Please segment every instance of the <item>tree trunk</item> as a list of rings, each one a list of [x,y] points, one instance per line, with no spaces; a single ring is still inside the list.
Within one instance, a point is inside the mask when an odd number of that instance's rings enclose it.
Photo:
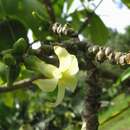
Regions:
[[[85,101],[85,116],[84,114],[85,118],[84,116],[86,123],[86,130],[98,130],[99,123],[98,120],[98,111],[100,107],[100,101],[99,103],[101,93],[101,89],[98,84],[98,79],[97,75],[98,73],[96,68],[95,66],[87,72],[87,77],[86,81],[87,85],[87,89]]]

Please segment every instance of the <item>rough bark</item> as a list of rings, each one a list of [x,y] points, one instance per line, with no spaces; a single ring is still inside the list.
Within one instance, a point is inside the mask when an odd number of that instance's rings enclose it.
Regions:
[[[85,112],[84,116],[86,123],[86,130],[98,130],[99,123],[98,118],[98,113],[100,106],[100,101],[101,89],[99,85],[98,84],[98,79],[97,75],[98,77],[97,73],[98,74],[97,70],[95,66],[93,66],[89,71],[87,74],[88,75],[86,80],[87,84],[87,88],[85,102]]]

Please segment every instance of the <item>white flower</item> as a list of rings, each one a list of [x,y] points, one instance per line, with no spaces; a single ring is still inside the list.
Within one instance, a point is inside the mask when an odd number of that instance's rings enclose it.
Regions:
[[[77,83],[77,78],[76,74],[77,74],[79,70],[78,63],[76,56],[69,54],[67,50],[64,48],[57,46],[55,46],[54,49],[55,54],[58,56],[59,62],[59,68],[57,68],[57,67],[46,63],[42,61],[40,66],[42,67],[40,69],[43,75],[44,74],[49,79],[39,79],[32,82],[35,84],[41,89],[46,92],[50,92],[54,91],[58,86],[58,92],[57,99],[55,105],[56,106],[61,103],[64,97],[65,91],[65,89],[68,89],[73,92],[75,90]]]

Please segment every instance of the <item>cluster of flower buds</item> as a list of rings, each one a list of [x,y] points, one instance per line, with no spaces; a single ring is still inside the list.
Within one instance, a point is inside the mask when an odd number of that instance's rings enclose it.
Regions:
[[[88,48],[89,53],[90,53],[94,54],[97,61],[102,62],[105,60],[108,60],[112,62],[113,63],[119,64],[122,65],[130,64],[130,53],[124,53],[116,51],[115,52],[112,48],[108,47],[102,47],[95,45],[91,46]]]
[[[57,34],[59,35],[63,35],[72,37],[75,36],[76,33],[75,33],[73,29],[68,26],[68,24],[64,24],[64,25],[61,24],[56,22],[56,24],[55,22],[52,26],[52,31]]]

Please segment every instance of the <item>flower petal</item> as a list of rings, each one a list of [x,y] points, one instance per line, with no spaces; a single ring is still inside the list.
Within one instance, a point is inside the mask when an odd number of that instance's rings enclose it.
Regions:
[[[76,76],[66,76],[68,77],[63,77],[63,79],[59,80],[58,85],[58,94],[57,99],[55,105],[55,106],[59,105],[62,101],[64,97],[65,93],[65,90],[66,88],[73,92],[74,92],[75,89],[77,85],[77,81],[78,81]]]
[[[64,97],[65,93],[65,87],[67,87],[63,85],[65,84],[59,83],[58,84],[58,93],[56,101],[54,104],[54,106],[55,106],[59,105],[62,101]]]
[[[59,68],[56,67],[56,66],[49,64],[46,63],[37,57],[32,55],[32,56],[25,57],[25,59],[24,59],[26,67],[34,71],[36,71],[41,74],[42,74],[47,77],[50,78],[55,78],[53,77],[60,78],[61,76],[61,72],[60,74]]]
[[[54,46],[54,50],[56,55],[58,56],[59,60],[60,63],[59,68],[62,72],[66,71],[69,67],[71,63],[71,59],[70,56],[71,56],[66,49],[58,46]]]
[[[37,85],[40,89],[46,92],[50,92],[54,91],[57,86],[58,80],[59,79],[37,79],[39,80],[34,80],[33,83]]]
[[[78,80],[77,76],[75,75],[70,76],[72,75],[65,75],[65,73],[63,78],[62,76],[62,80],[61,78],[59,82],[63,82],[62,85],[64,83],[65,88],[66,88],[72,92],[74,92],[76,88]]]
[[[73,77],[69,77],[67,81],[67,85],[68,87],[67,88],[72,92],[74,92],[77,86],[78,80],[79,79],[75,76],[71,76]]]
[[[40,72],[45,76],[49,78],[55,78],[59,79],[61,76],[61,74],[59,70],[56,66],[50,64],[44,63],[46,62],[41,62],[39,65],[39,72]]]
[[[67,68],[67,73],[70,75],[75,75],[79,70],[78,62],[76,56],[72,55],[70,56],[71,62],[71,63],[68,69]]]

